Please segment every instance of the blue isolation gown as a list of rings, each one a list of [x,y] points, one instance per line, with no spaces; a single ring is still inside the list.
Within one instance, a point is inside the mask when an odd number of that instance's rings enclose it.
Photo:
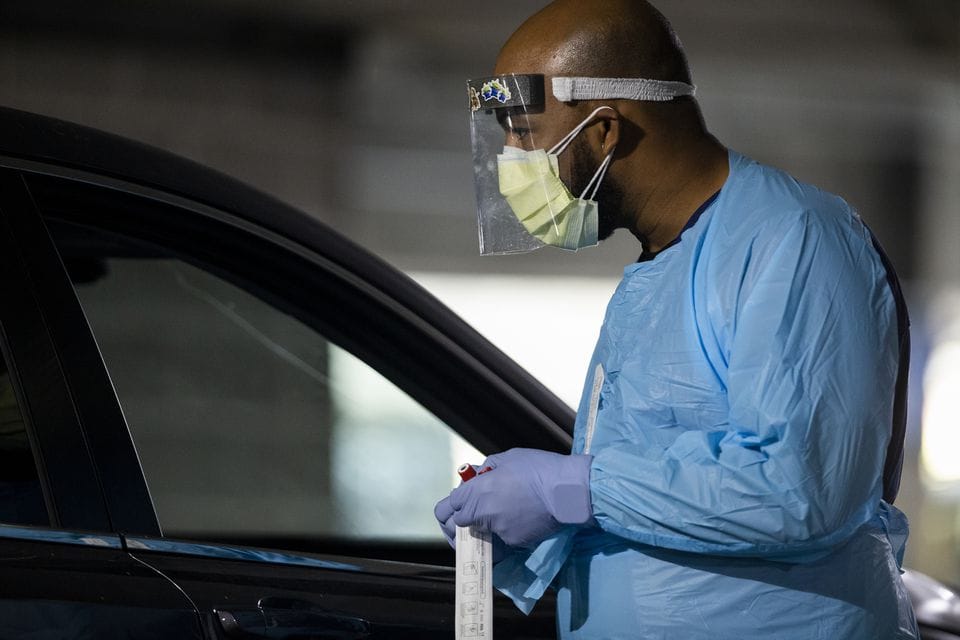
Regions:
[[[843,200],[730,151],[730,176],[719,194],[673,244],[649,261],[629,265],[609,304],[578,411],[573,451],[592,453],[591,496],[598,528],[563,530],[531,552],[514,552],[496,566],[495,585],[528,612],[549,584],[557,589],[559,638],[726,640],[764,639],[873,640],[917,638],[916,624],[899,570],[907,534],[906,517],[882,499],[882,471],[890,435],[899,354],[897,309],[887,274],[866,227]]]

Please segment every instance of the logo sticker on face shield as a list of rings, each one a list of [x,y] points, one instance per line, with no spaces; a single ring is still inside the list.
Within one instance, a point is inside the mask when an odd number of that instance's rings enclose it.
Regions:
[[[510,90],[502,80],[498,79],[494,79],[483,84],[480,93],[485,101],[496,100],[503,104],[512,98]]]

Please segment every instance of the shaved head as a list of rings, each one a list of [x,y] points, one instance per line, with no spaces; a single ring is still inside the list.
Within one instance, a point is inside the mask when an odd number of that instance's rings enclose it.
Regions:
[[[646,101],[622,99],[559,101],[551,92],[552,77],[636,78],[692,83],[683,48],[666,18],[646,0],[556,0],[525,21],[504,44],[497,58],[494,74],[541,74],[546,78],[543,109],[531,110],[526,119],[532,141],[549,148],[588,117],[588,123],[559,160],[559,174],[574,194],[581,194],[608,154],[613,159],[597,193],[601,240],[618,228],[627,228],[643,243],[645,250],[656,251],[673,239],[694,210],[723,184],[728,173],[727,150],[707,131],[698,103],[691,95],[667,101]]]
[[[542,73],[549,76],[558,75],[604,77],[633,77],[690,82],[690,74],[685,55],[667,19],[655,8],[644,0],[558,0],[532,16],[511,36],[502,49],[498,61],[498,71],[517,73]]]
[[[573,106],[558,116],[565,127],[576,116],[581,117],[600,104],[612,104],[611,100],[561,104],[550,93],[550,78],[554,76],[636,78],[691,83],[689,67],[678,38],[665,16],[645,0],[556,0],[524,22],[510,37],[500,51],[495,68],[495,74],[543,74],[546,78],[548,109],[557,113],[558,107]],[[706,134],[698,104],[693,97],[681,97],[668,102],[621,102],[617,107],[621,114],[635,120],[646,119],[648,125],[654,124],[651,119],[658,121],[660,129],[670,128],[672,136],[691,131],[694,135]]]

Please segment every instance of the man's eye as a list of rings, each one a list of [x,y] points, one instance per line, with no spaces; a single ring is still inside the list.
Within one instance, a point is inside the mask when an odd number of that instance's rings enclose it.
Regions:
[[[511,128],[509,132],[511,136],[512,136],[520,140],[522,140],[528,136],[531,130],[524,128]]]

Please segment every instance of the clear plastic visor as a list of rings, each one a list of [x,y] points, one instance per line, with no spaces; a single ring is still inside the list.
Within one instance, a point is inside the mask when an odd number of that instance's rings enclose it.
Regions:
[[[551,159],[534,138],[525,107],[513,107],[508,109],[478,110],[472,113],[471,134],[477,206],[480,254],[503,254],[529,252],[545,245],[535,234],[544,235],[553,227],[555,232],[559,230],[554,210],[569,203],[569,192],[557,188],[561,183],[556,178],[555,157]],[[525,153],[536,150],[535,154]]]
[[[533,124],[543,109],[543,76],[504,76],[467,82],[470,96],[472,154],[476,193],[480,253],[485,255],[529,252],[548,244],[561,246],[565,230],[560,213],[569,207],[574,198],[559,179],[556,157],[548,154],[536,136]]]

